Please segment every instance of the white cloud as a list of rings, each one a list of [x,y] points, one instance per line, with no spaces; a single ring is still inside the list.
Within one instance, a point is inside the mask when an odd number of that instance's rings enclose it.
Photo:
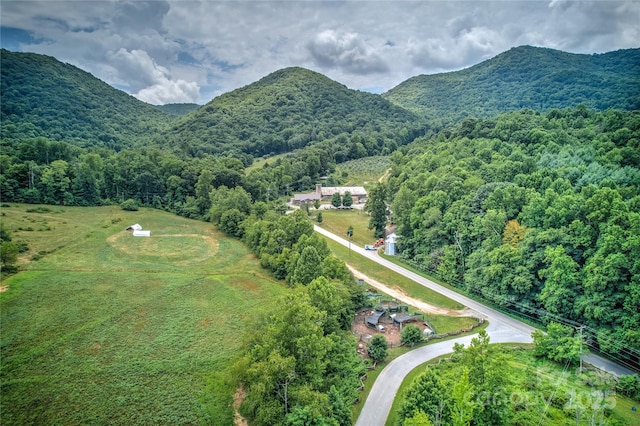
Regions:
[[[22,50],[46,54],[84,69],[110,84],[130,88],[130,92],[146,99],[193,99],[197,90],[200,94],[199,103],[208,102],[213,96],[253,82],[273,71],[289,66],[301,66],[318,71],[350,87],[385,91],[414,75],[455,70],[475,64],[518,45],[530,44],[581,53],[603,52],[637,46],[640,39],[640,2],[634,0],[588,1],[560,0],[536,1],[341,1],[221,1],[214,0],[120,1],[63,1],[2,0],[2,25],[23,30],[31,34],[20,41]]]
[[[119,80],[126,81],[136,97],[146,102],[154,104],[197,102],[199,98],[199,85],[194,82],[188,82],[182,79],[173,80],[168,69],[159,65],[143,50],[136,50],[128,51],[122,47],[117,52],[113,52],[108,55],[114,69],[118,70]]]
[[[133,96],[143,101],[155,105],[162,105],[170,103],[196,103],[199,99],[199,88],[196,82],[188,82],[182,79],[175,81],[169,80],[163,77],[158,83],[141,90]]]
[[[345,33],[341,33],[331,30],[326,30],[317,34],[314,38],[308,45],[308,49],[316,64],[324,68],[338,68],[351,73],[362,75],[377,73],[388,71],[388,67],[380,55],[373,46],[369,45],[366,39],[359,34],[349,32]]]
[[[415,64],[430,70],[447,70],[459,68],[472,63],[476,63],[490,57],[504,49],[505,44],[501,35],[495,31],[485,27],[474,27],[470,29],[462,29],[456,36],[447,38],[432,38],[425,40],[410,40],[408,44],[408,53]]]

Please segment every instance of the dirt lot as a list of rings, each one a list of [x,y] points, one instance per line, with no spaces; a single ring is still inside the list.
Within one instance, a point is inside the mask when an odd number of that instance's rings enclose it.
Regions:
[[[379,318],[379,325],[383,326],[385,331],[378,331],[366,325],[366,317],[371,315],[373,312],[373,308],[359,312],[356,316],[352,328],[353,332],[359,337],[362,344],[362,349],[366,354],[366,343],[374,334],[382,334],[386,339],[390,347],[395,347],[400,346],[400,328],[393,324],[393,320],[388,313]],[[429,327],[419,319],[409,324],[416,325],[423,331]]]

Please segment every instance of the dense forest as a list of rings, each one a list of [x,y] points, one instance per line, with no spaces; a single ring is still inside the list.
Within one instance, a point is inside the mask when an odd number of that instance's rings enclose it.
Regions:
[[[167,113],[175,116],[179,116],[184,115],[198,109],[201,105],[190,103],[181,103],[177,104],[176,103],[172,104],[168,104],[155,106],[160,110]]]
[[[388,214],[399,235],[401,259],[500,307],[537,322],[582,326],[590,344],[622,363],[638,363],[640,356],[640,96],[638,48],[591,57],[523,46],[467,70],[431,78],[415,77],[382,96],[351,90],[319,74],[296,67],[274,72],[257,82],[211,100],[206,106],[178,105],[159,108],[144,104],[75,68],[45,56],[2,51],[2,122],[0,162],[1,201],[86,206],[119,204],[128,209],[147,206],[210,222],[228,235],[242,239],[274,277],[296,288],[280,305],[286,307],[274,314],[246,340],[246,347],[235,374],[248,392],[241,411],[256,424],[302,424],[310,418],[321,424],[350,424],[349,410],[363,366],[346,331],[354,310],[364,302],[344,264],[330,254],[325,242],[313,234],[308,218],[301,212],[286,216],[284,202],[295,191],[309,190],[324,176],[329,184],[340,182],[336,164],[373,155],[387,155],[392,166],[387,180],[371,191],[367,208],[378,231],[384,234]],[[248,168],[256,158],[284,153],[260,168]],[[494,424],[490,414],[477,412],[486,424]]]
[[[640,109],[640,49],[629,49],[595,55],[573,54],[551,49],[520,45],[479,64],[460,71],[439,74],[415,76],[381,95],[386,99],[429,119],[430,123],[453,123],[467,117],[488,118],[504,112],[526,108],[542,111],[583,104],[589,108],[600,110],[611,108],[630,110]]]
[[[424,269],[437,272],[445,279],[502,307],[509,308],[538,321],[558,320],[574,325],[578,323],[587,325],[594,344],[623,360],[637,362],[640,351],[640,260],[640,113],[611,110],[598,112],[578,107],[572,109],[552,110],[544,114],[529,110],[503,114],[493,119],[467,119],[453,131],[442,132],[434,138],[420,140],[392,154],[392,170],[387,189],[404,259]]]
[[[358,135],[374,142],[376,153],[390,154],[397,146],[414,140],[421,125],[415,115],[373,94],[352,90],[320,74],[301,68],[287,68],[275,72],[252,84],[217,97],[201,108],[179,119],[165,132],[157,138],[157,143],[170,149],[178,149],[191,156],[239,151],[257,157],[288,152],[319,142],[341,144],[340,140]],[[350,147],[345,147],[339,158],[360,157],[374,153],[366,151],[354,154],[349,152]]]
[[[15,53],[0,48],[0,87],[2,98],[0,120],[0,134],[3,145],[9,142],[42,137],[56,141],[63,141],[77,146],[88,147],[102,146],[114,150],[133,147],[137,142],[145,143],[174,117],[102,82],[90,74],[72,65],[63,63],[52,57],[29,53]]]

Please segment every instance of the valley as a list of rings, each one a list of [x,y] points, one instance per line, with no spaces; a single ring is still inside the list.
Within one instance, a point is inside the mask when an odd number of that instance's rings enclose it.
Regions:
[[[354,336],[353,321],[381,306],[403,305],[444,339],[465,330],[453,352],[461,366],[423,377],[436,390],[438,379],[477,398],[502,388],[514,392],[524,385],[547,393],[547,383],[522,382],[525,369],[548,362],[568,370],[584,360],[595,366],[606,356],[620,378],[602,381],[577,375],[575,380],[600,392],[617,392],[625,408],[640,397],[639,365],[640,283],[640,48],[583,56],[523,45],[461,71],[412,78],[381,95],[353,90],[319,73],[299,67],[284,68],[204,104],[148,105],[102,82],[83,70],[44,55],[1,51],[0,199],[1,289],[0,295],[2,424],[230,424],[240,415],[252,426],[382,424],[392,401],[370,400],[392,375],[396,390],[405,374],[431,357],[449,352],[454,342],[427,343],[396,330],[392,345],[377,331]],[[411,421],[411,414],[433,422],[440,415],[464,414],[468,425],[587,423],[581,412],[555,399],[555,410],[475,408],[463,414],[464,393],[441,394],[438,414],[425,401],[414,414],[407,383],[391,418]],[[366,187],[366,200],[340,193],[322,205],[310,202],[288,212],[294,194],[307,194],[317,187]],[[520,364],[485,339],[487,332],[493,342],[521,342],[529,360]],[[382,255],[364,248],[395,232],[395,255]],[[591,413],[612,425],[629,423],[630,416],[602,409]],[[476,331],[474,317],[488,318]],[[135,236],[129,229],[136,223],[143,231]],[[501,377],[499,365],[514,367]]]

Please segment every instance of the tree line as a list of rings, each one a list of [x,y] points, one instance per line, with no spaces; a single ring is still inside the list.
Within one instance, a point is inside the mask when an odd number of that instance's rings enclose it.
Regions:
[[[300,209],[286,216],[268,210],[264,202],[255,203],[248,211],[243,209],[249,199],[242,188],[228,189],[219,189],[210,214],[213,221],[226,232],[241,238],[260,259],[261,265],[289,284],[294,289],[281,300],[274,301],[273,308],[259,318],[249,334],[244,338],[244,353],[234,368],[237,383],[245,389],[246,395],[240,411],[255,425],[351,425],[351,407],[358,396],[361,376],[365,373],[365,364],[356,351],[357,342],[350,329],[355,310],[365,304],[364,289],[357,284],[344,263],[331,254],[325,240],[314,232],[306,214]],[[226,221],[228,217],[234,223],[230,228]]]

